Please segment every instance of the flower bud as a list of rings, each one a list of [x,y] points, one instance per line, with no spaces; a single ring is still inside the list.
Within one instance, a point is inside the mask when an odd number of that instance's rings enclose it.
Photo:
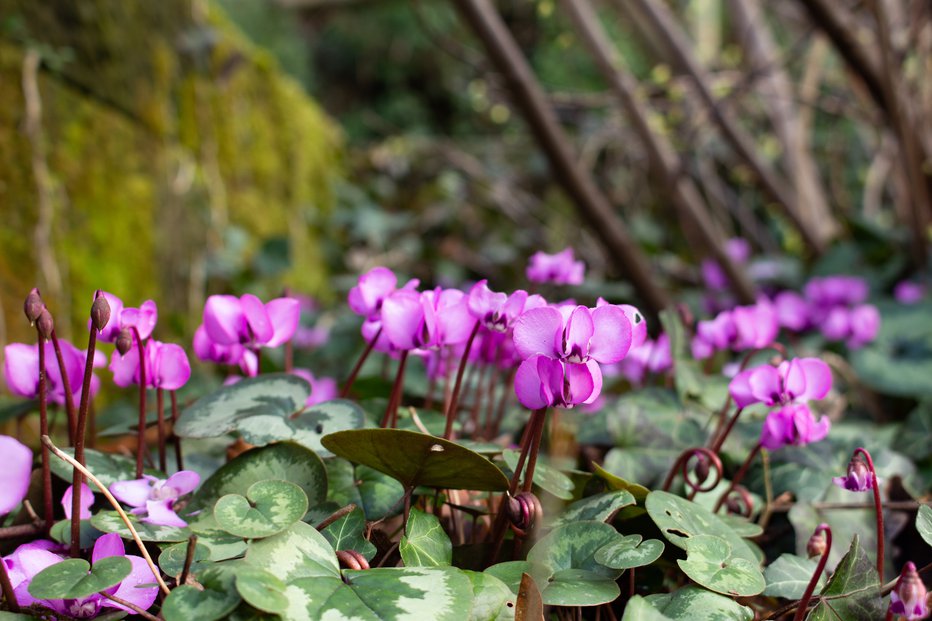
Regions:
[[[125,355],[129,351],[133,344],[133,338],[131,330],[128,328],[123,328],[120,332],[115,342],[116,348],[121,355]]]
[[[893,591],[890,595],[890,604],[889,611],[894,616],[901,616],[910,621],[925,618],[930,614],[927,604],[927,590],[922,581],[919,577],[914,563],[910,561],[906,563]]]
[[[54,322],[52,316],[44,306],[36,321],[36,325],[39,333],[44,339],[50,339],[54,328]]]
[[[806,551],[809,558],[820,557],[825,553],[827,546],[827,541],[824,530],[820,526],[810,538],[807,544]]]
[[[24,303],[24,312],[31,325],[34,325],[40,316],[45,307],[37,288],[33,288],[27,296]]]
[[[100,331],[104,329],[110,320],[111,311],[109,303],[104,295],[102,295],[99,289],[95,295],[95,299],[92,305],[91,312],[92,325],[96,330]]]
[[[693,472],[696,482],[700,485],[706,481],[710,473],[711,467],[710,459],[701,453],[697,453],[695,456],[695,464],[693,468]]]
[[[850,491],[863,492],[869,491],[873,488],[875,483],[874,476],[867,462],[857,453],[856,453],[849,462],[847,469],[847,473],[845,477],[834,477],[833,482],[841,487]]]

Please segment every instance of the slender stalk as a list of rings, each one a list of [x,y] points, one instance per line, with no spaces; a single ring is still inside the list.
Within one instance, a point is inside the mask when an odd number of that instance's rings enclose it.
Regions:
[[[465,346],[458,369],[452,395],[446,413],[446,424],[443,437],[448,440],[452,438],[453,424],[456,414],[462,381],[471,348],[480,326],[479,322],[476,321]]]
[[[749,453],[747,458],[733,478],[728,488],[717,501],[713,509],[713,513],[717,513],[728,497],[738,484],[742,481],[754,459],[760,451],[762,447],[758,441]]]
[[[12,584],[7,571],[5,562],[0,559],[0,589],[10,611],[14,613],[20,612],[20,608],[13,589]]]
[[[185,560],[183,566],[181,574],[179,576],[178,585],[183,585],[187,582],[187,578],[189,574],[196,552],[197,538],[197,534],[192,534],[189,538],[187,543]]]
[[[530,440],[531,444],[528,453],[528,463],[522,487],[522,491],[527,492],[531,491],[538,453],[546,419],[546,407],[534,412],[533,416],[537,416],[540,419],[534,429],[534,434]]]
[[[291,373],[293,369],[294,353],[294,347],[291,339],[285,343],[284,356],[284,371],[287,373]]]
[[[181,443],[181,439],[173,432],[175,453],[177,470],[184,470],[183,463]],[[170,391],[170,395],[173,431],[177,422],[179,415],[179,411],[177,401],[177,395],[175,391]]]
[[[85,442],[87,415],[94,358],[98,330],[92,325],[89,331],[88,346],[85,364],[80,405],[77,418],[74,439],[74,457],[77,462],[84,465],[85,461]],[[78,558],[80,554],[80,523],[81,495],[83,480],[81,472],[76,468],[73,472],[72,485],[72,510],[70,551],[72,558]]]
[[[62,352],[56,332],[53,327],[50,335],[59,368],[65,399],[65,404],[68,420],[68,431],[69,443],[74,446],[77,423],[77,416],[75,408],[73,393],[70,384],[70,379],[67,373]]]
[[[368,342],[366,347],[354,366],[340,393],[340,398],[346,398],[349,394],[352,387],[363,365],[372,351],[382,332],[381,326],[375,334],[372,339]]]
[[[146,611],[135,604],[101,590],[98,594],[114,602],[131,610],[148,621],[159,621],[159,618]]]
[[[824,570],[826,564],[832,547],[832,533],[831,529],[828,525],[823,523],[818,526],[815,533],[824,532],[826,537],[826,545],[815,571],[809,582],[803,595],[798,604],[795,616],[793,621],[802,621],[805,615],[809,601],[816,587],[819,578]]]
[[[872,487],[876,518],[877,548],[877,566],[879,579],[881,583],[883,582],[884,570],[884,557],[885,543],[883,513],[878,480],[873,462],[869,452],[862,447],[858,447],[854,452],[855,455],[860,454],[865,458],[872,477]]]
[[[38,350],[39,354],[39,400],[40,422],[40,434],[45,435],[49,434],[47,403],[47,385],[45,339],[40,333],[38,338],[39,344]],[[45,526],[46,530],[50,529],[54,521],[54,515],[49,450],[43,446],[41,454],[43,490],[43,503]]]
[[[387,408],[381,423],[381,428],[389,428],[393,423],[397,416],[397,409],[400,403],[404,372],[409,351],[403,351],[400,356],[398,368]]]
[[[503,391],[498,403],[498,405],[494,420],[490,424],[486,435],[489,440],[497,436],[500,430],[501,424],[503,422],[509,398],[512,393],[512,388],[516,373],[518,367],[513,367],[510,372]]]
[[[321,531],[334,522],[353,512],[358,506],[354,503],[350,503],[336,511],[315,526],[318,531]]]
[[[41,439],[44,446],[50,450],[58,457],[68,463],[74,468],[81,471],[85,478],[93,483],[107,499],[117,512],[129,531],[140,552],[153,574],[162,592],[167,596],[170,591],[161,577],[159,570],[152,559],[129,518],[118,501],[112,495],[106,486],[81,464],[63,452],[55,446],[47,435],[43,435]]]
[[[146,446],[145,438],[146,426],[146,359],[144,345],[135,325],[132,330],[139,357],[139,414],[137,436],[136,467],[135,475],[137,479],[142,478],[143,472],[143,458]]]
[[[30,524],[19,524],[0,528],[0,541],[11,539],[16,539],[26,537],[32,537],[43,532],[44,528],[44,524],[40,521]]]
[[[410,512],[411,504],[411,498],[414,490],[414,486],[410,486],[405,489],[404,500],[404,504],[403,523],[404,533],[407,534],[407,526]]]
[[[738,408],[725,427],[713,442],[710,447],[711,451],[717,454],[721,449],[725,441],[730,434],[734,427],[744,408]]]
[[[164,473],[167,469],[166,448],[165,416],[163,388],[156,388],[157,414],[158,445],[159,467]]]

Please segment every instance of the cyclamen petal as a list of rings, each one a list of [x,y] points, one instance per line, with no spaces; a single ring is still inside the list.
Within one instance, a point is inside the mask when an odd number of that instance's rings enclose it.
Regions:
[[[563,319],[559,311],[552,307],[547,306],[533,309],[522,314],[515,323],[513,337],[516,350],[519,356],[524,359],[537,354],[556,356],[560,354],[558,339],[562,336]]]
[[[587,360],[589,356],[590,341],[594,332],[594,323],[589,309],[583,306],[578,306],[572,311],[563,329],[561,348],[561,358],[576,363],[581,363]]]
[[[263,344],[267,347],[272,348],[280,346],[291,340],[298,328],[301,314],[300,300],[284,297],[271,300],[265,305],[266,310],[273,329],[272,336]]]
[[[257,296],[250,294],[245,294],[240,297],[240,303],[242,311],[249,329],[249,334],[256,343],[263,344],[267,342],[272,338],[274,331],[270,317],[265,305]]]
[[[126,555],[132,566],[130,574],[121,581],[113,595],[117,598],[135,605],[144,610],[148,610],[154,603],[158,593],[158,586],[154,575],[147,562],[141,557],[133,555]],[[132,609],[108,599],[102,599],[101,604],[102,606],[120,609],[133,613]]]
[[[552,405],[553,398],[548,384],[544,383],[541,377],[538,365],[540,359],[546,359],[546,356],[534,355],[524,360],[518,368],[515,376],[514,389],[520,403],[528,409],[535,410]]]
[[[110,491],[116,499],[125,504],[138,508],[144,506],[149,497],[154,477],[150,477],[140,479],[115,482],[108,487]]]
[[[91,488],[83,482],[81,486],[80,513],[79,519],[84,520],[92,518],[90,508],[94,503],[95,499]],[[72,519],[73,490],[73,486],[69,486],[63,494],[61,502],[66,519]]]
[[[119,315],[120,329],[128,327],[135,328],[139,335],[140,339],[145,340],[151,335],[157,322],[158,313],[156,303],[152,300],[147,300],[141,304],[139,308],[123,308]],[[111,308],[111,319],[113,316],[113,312]]]
[[[231,295],[212,295],[207,298],[203,312],[203,327],[212,342],[222,345],[232,345],[241,343],[241,336],[246,333],[246,319],[239,299]]]
[[[38,346],[20,343],[14,343],[4,347],[4,375],[7,386],[14,395],[26,398],[35,398],[38,394],[38,359],[39,355]]]
[[[182,470],[171,475],[164,483],[161,487],[173,489],[176,493],[176,498],[194,491],[200,482],[200,475],[195,471]]]
[[[374,319],[374,315],[378,313],[385,298],[395,290],[397,285],[397,276],[388,268],[380,266],[372,269],[359,277],[358,284],[351,289],[348,296],[348,303],[353,312],[369,319]]]
[[[13,437],[0,434],[0,455],[3,455],[4,465],[0,470],[0,516],[6,515],[22,502],[28,492],[33,458],[32,451]]]
[[[166,390],[178,390],[186,384],[191,374],[191,368],[186,353],[182,347],[176,344],[151,341],[147,345],[154,353],[150,358],[150,371],[153,376],[149,382],[154,387]]]
[[[632,325],[627,315],[622,308],[612,305],[598,307],[591,312],[591,316],[594,328],[589,344],[589,356],[600,363],[605,364],[611,364],[622,360],[629,352],[632,342]]]
[[[782,392],[781,380],[777,369],[769,365],[763,365],[741,372],[732,379],[729,385],[729,390],[738,407],[746,407],[754,403],[764,403],[772,405],[779,401],[779,396]]]
[[[187,522],[179,517],[172,508],[173,500],[149,500],[146,503],[147,516],[141,518],[142,522],[148,523],[156,525],[171,526],[182,528],[187,526]]]
[[[394,292],[383,300],[381,312],[382,324],[382,329],[392,346],[402,350],[411,350],[420,345],[424,340],[422,334],[425,319],[424,315],[425,311],[421,301],[421,296],[418,292],[402,289]]]
[[[786,391],[792,399],[804,402],[811,400],[818,400],[824,398],[830,390],[832,385],[832,375],[830,367],[823,360],[816,358],[798,358],[791,360],[787,368],[784,382]]]

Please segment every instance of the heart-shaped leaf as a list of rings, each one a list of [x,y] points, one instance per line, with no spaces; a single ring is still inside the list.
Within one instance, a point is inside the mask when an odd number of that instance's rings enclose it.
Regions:
[[[606,521],[620,509],[635,503],[635,498],[630,492],[623,490],[618,490],[595,495],[583,499],[571,504],[559,517],[552,522],[551,526],[556,527],[576,521]]]
[[[185,541],[191,534],[190,529],[177,527],[151,524],[141,521],[134,516],[130,515],[130,521],[141,540],[161,543]],[[106,533],[117,533],[124,539],[132,539],[132,534],[126,526],[118,513],[114,511],[103,511],[94,515],[90,521],[94,528]]]
[[[555,468],[550,466],[538,458],[534,472],[534,484],[557,497],[564,500],[569,500],[573,498],[574,483],[570,478]],[[514,472],[520,457],[518,452],[510,449],[503,451],[503,458],[508,467]],[[527,465],[527,460],[521,473],[523,478]]]
[[[283,617],[288,621],[303,619],[322,620],[328,611],[335,619],[344,619],[356,621],[379,621],[396,618],[391,616],[381,618],[361,600],[354,590],[337,577],[300,578],[288,583],[285,594],[290,603],[288,616]]]
[[[329,541],[334,550],[353,550],[363,555],[368,561],[374,557],[377,551],[376,547],[364,537],[366,521],[363,511],[357,507],[353,511],[332,523],[322,530],[321,534]]]
[[[686,539],[687,559],[677,562],[686,575],[699,584],[713,591],[732,596],[751,596],[761,593],[766,587],[765,580],[759,569],[758,564],[741,557],[733,555],[731,547],[727,541],[722,538],[711,535],[700,534]]]
[[[103,591],[123,581],[131,573],[132,565],[127,557],[119,556],[101,558],[92,566],[84,559],[68,559],[45,568],[33,577],[28,588],[29,594],[38,599],[78,599]]]
[[[326,539],[313,527],[303,522],[296,522],[282,532],[267,538],[250,542],[244,559],[246,563],[272,572],[287,583],[299,578],[333,577],[339,579],[341,574],[335,552]]]
[[[869,621],[883,618],[884,614],[883,602],[881,598],[880,584],[875,564],[860,545],[858,536],[855,535],[847,553],[839,563],[830,579],[821,592],[822,599],[806,620],[811,621],[827,621],[841,619],[848,621]]]
[[[516,618],[516,604],[519,605],[510,589],[500,580],[489,574],[472,571],[464,571],[472,583],[473,595],[473,604],[470,612],[469,621],[505,621]]]
[[[542,564],[551,568],[554,572],[567,569],[583,569],[603,576],[614,581],[622,572],[606,566],[594,559],[596,552],[606,546],[624,540],[614,527],[603,522],[587,522],[583,521],[565,525],[553,530],[537,542],[527,555],[527,560],[532,563]]]
[[[600,548],[596,553],[594,558],[598,563],[614,569],[623,570],[649,565],[659,558],[662,554],[665,546],[661,541],[654,539],[642,541],[642,536],[638,534],[626,535],[621,539]]]
[[[214,506],[214,516],[220,528],[234,535],[245,538],[259,538],[271,536],[282,531],[292,524],[300,520],[307,513],[308,499],[302,489],[293,483],[279,480],[266,480],[255,483],[248,489],[245,497],[238,494],[228,494],[220,498]]]
[[[502,491],[508,488],[509,482],[503,473],[486,458],[455,443],[434,436],[398,429],[359,429],[339,432],[325,436],[322,440],[324,447],[341,457],[368,466],[391,476],[407,487],[423,486],[436,488],[465,489],[484,491]]]
[[[767,584],[764,595],[789,599],[797,599],[801,598],[817,567],[817,560],[790,554],[782,554],[778,559],[765,568],[764,575]],[[817,589],[825,583],[824,573],[819,579]]]
[[[250,486],[257,482],[270,479],[283,480],[296,484],[305,492],[310,506],[314,506],[326,500],[327,486],[326,471],[322,461],[313,451],[292,442],[280,442],[268,446],[252,449],[243,453],[220,468],[203,483],[189,504],[190,509],[202,509],[211,508],[221,496],[228,494],[246,495]]]
[[[260,610],[274,614],[283,614],[288,608],[289,602],[285,593],[286,584],[271,572],[254,567],[237,567],[235,582],[236,588],[240,596],[250,605]]]
[[[450,540],[436,516],[425,513],[417,509],[412,509],[409,515],[405,533],[402,537],[399,546],[399,552],[406,567],[422,566],[426,567],[449,566],[452,561],[452,545]]]
[[[719,621],[752,621],[754,614],[752,609],[739,604],[732,599],[694,586],[687,586],[670,593],[650,595],[646,599],[650,606],[654,607],[661,614],[663,619],[669,619],[673,621],[693,621],[698,618]],[[628,618],[626,613],[624,619]]]
[[[530,575],[540,590],[544,604],[563,606],[594,606],[614,601],[619,596],[620,591],[616,581],[602,574],[582,569],[568,569],[554,570],[546,565],[524,561],[512,561],[498,564],[488,568],[485,572],[496,577],[506,584],[515,596],[519,593],[521,582],[525,574]]]
[[[190,585],[184,585],[174,588],[164,602],[161,612],[166,621],[189,621],[193,619],[200,621],[216,621],[225,617],[233,611],[242,600],[235,586],[235,574],[231,569],[215,566],[207,569],[197,575],[198,582],[204,587],[202,590]]]
[[[228,433],[237,428],[237,421],[250,416],[271,415],[281,420],[302,408],[310,394],[310,385],[303,379],[291,374],[264,374],[256,377],[244,379],[234,384],[226,386],[200,399],[182,412],[174,427],[175,432],[179,437],[194,438],[214,437]]]
[[[294,440],[299,443],[313,450],[323,458],[333,457],[332,453],[323,446],[321,439],[326,435],[345,430],[360,429],[366,425],[366,415],[362,408],[354,402],[343,399],[337,399],[312,406],[297,416],[292,422],[296,429]]]
[[[380,568],[361,571],[344,571],[343,576],[357,597],[382,620],[429,619],[437,621],[461,621],[471,607],[473,593],[472,584],[464,572],[452,567],[406,567],[402,568]]]

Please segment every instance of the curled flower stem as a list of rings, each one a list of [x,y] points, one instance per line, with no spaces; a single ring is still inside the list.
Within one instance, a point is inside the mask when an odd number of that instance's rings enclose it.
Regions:
[[[452,439],[453,423],[456,416],[458,403],[463,377],[471,348],[479,329],[479,322],[476,321],[465,346],[458,369],[452,395],[446,411],[446,422],[443,439]]]
[[[85,461],[85,439],[90,390],[98,329],[92,323],[89,333],[88,346],[85,364],[80,404],[74,436],[74,457],[77,462],[83,465]],[[74,559],[80,555],[80,529],[81,495],[83,480],[82,473],[76,468],[73,473],[72,486],[72,508],[70,554]]]
[[[717,513],[728,497],[734,490],[737,485],[742,481],[754,459],[760,451],[762,447],[758,441],[749,453],[745,461],[733,478],[728,488],[717,501],[713,509],[713,513]]]
[[[5,562],[0,557],[0,589],[10,611],[14,613],[20,612],[20,608],[13,589],[11,581],[8,574]]]
[[[877,553],[876,551],[878,576],[881,583],[883,582],[884,570],[884,550],[885,552],[883,512],[878,479],[876,473],[875,467],[868,451],[862,447],[858,447],[854,452],[855,455],[860,454],[865,458],[872,477],[872,488],[874,500],[876,519]]]
[[[397,420],[397,410],[400,404],[406,363],[409,352],[408,350],[401,352],[398,368],[387,408],[381,423],[381,428],[395,428]]]
[[[807,586],[802,598],[799,600],[793,621],[802,621],[805,616],[808,605],[819,579],[826,565],[831,550],[832,542],[832,533],[831,529],[828,525],[823,523],[818,526],[814,534],[824,532],[826,537],[826,545],[816,569]]]
[[[143,472],[143,460],[146,444],[145,440],[146,424],[146,361],[144,345],[135,325],[132,330],[137,347],[139,358],[139,415],[137,435],[136,467],[135,476],[137,479],[142,478]]]
[[[340,393],[340,398],[346,398],[349,394],[352,387],[363,365],[372,351],[382,332],[381,326],[376,332],[372,339],[368,342],[366,347],[354,366]]]
[[[60,372],[68,422],[69,443],[74,445],[76,436],[77,418],[74,401],[74,396],[70,384],[70,380],[66,369],[62,352],[58,338],[54,328],[50,331],[50,335]]]
[[[162,592],[167,595],[171,592],[161,577],[159,570],[152,559],[129,518],[118,501],[113,496],[104,484],[80,463],[56,447],[47,435],[41,437],[42,444],[58,457],[82,473],[85,478],[96,486],[112,505],[129,531],[140,552],[153,574]]]
[[[176,424],[179,416],[179,412],[176,391],[173,390],[169,392],[171,405],[172,429],[174,430]],[[184,469],[183,464],[181,442],[181,438],[175,435],[173,430],[174,440],[174,446],[177,470],[180,471]]]
[[[47,404],[47,380],[45,350],[45,340],[40,332],[38,337],[39,393],[40,431],[41,435],[49,435]],[[54,517],[50,463],[50,457],[48,449],[43,447],[41,454],[43,490],[43,503],[45,526],[46,532],[54,524]]]
[[[159,469],[164,472],[167,470],[166,447],[165,419],[164,398],[162,388],[156,388],[157,415],[158,443]]]
[[[708,492],[715,488],[721,480],[723,475],[723,468],[720,458],[712,449],[701,447],[687,449],[680,454],[667,476],[662,487],[662,491],[669,491],[678,470],[682,474],[685,484],[694,492]],[[689,462],[694,457],[707,459],[715,475],[711,483],[706,483],[705,480],[694,482],[689,477]]]

